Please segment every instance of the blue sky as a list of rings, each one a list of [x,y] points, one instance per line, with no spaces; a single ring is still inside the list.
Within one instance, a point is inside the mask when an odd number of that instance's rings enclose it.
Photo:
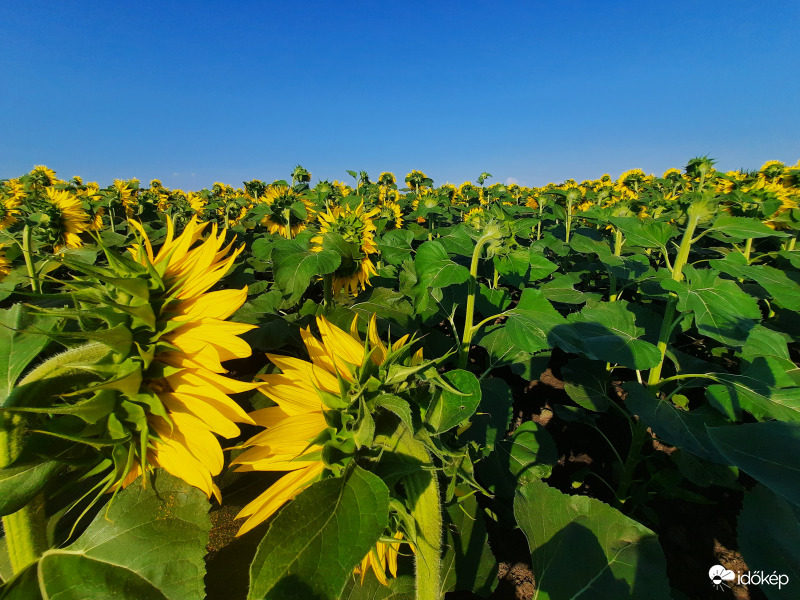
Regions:
[[[412,169],[424,170],[438,184],[476,179],[482,170],[494,174],[488,182],[514,180],[526,186],[612,174],[636,167],[659,174],[698,155],[710,155],[721,169],[756,168],[771,158],[794,164],[800,155],[800,2],[705,1],[351,2],[236,2],[60,1],[2,0],[0,10],[0,178],[18,176],[43,163],[67,178],[77,174],[106,186],[114,178],[161,179],[166,186],[199,189],[220,180],[238,187],[243,180],[286,178],[298,162],[311,171],[314,178],[349,180],[345,170],[392,171],[401,178]]]

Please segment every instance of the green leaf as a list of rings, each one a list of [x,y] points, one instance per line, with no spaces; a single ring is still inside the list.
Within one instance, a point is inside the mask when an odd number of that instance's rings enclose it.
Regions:
[[[571,361],[562,369],[565,390],[572,400],[585,409],[597,412],[604,412],[609,407],[608,389],[610,374],[603,362],[579,358]]]
[[[598,299],[602,296],[598,293],[586,293],[573,288],[582,281],[579,273],[570,273],[556,275],[553,280],[540,286],[539,288],[548,300],[568,304],[580,304],[592,299]]]
[[[785,234],[775,231],[757,219],[753,218],[733,216],[722,212],[715,220],[712,226],[708,231],[721,232],[729,236],[740,238],[760,238],[780,236]]]
[[[503,255],[495,256],[493,261],[495,269],[502,276],[502,280],[513,286],[520,286],[525,280],[530,267],[530,250],[526,249],[524,250],[519,250]]]
[[[84,600],[88,598],[115,597],[122,593],[127,600],[194,600],[204,596],[204,558],[210,524],[208,513],[209,504],[204,493],[163,471],[158,471],[152,479],[152,485],[144,488],[140,479],[119,493],[106,512],[102,510],[77,541],[65,548],[46,551],[39,562],[39,584],[44,597],[62,600]]]
[[[367,300],[353,304],[351,308],[363,317],[368,322],[372,315],[375,314],[379,323],[385,323],[390,326],[393,324],[400,327],[399,333],[406,333],[412,325],[413,319],[413,308],[402,293],[383,287],[375,287]]]
[[[661,354],[656,346],[640,338],[645,334],[644,329],[636,325],[636,316],[632,310],[633,306],[625,301],[595,303],[588,305],[581,312],[570,315],[568,319],[569,325],[553,333],[559,334],[569,342],[568,347],[562,348],[568,351],[570,346],[579,348],[587,357],[623,365],[633,369],[643,370],[656,366],[661,361]]]
[[[442,559],[441,580],[442,584],[440,597],[444,597],[445,592],[460,591],[469,591],[486,598],[497,585],[497,561],[488,544],[488,537],[483,515],[473,494],[462,501],[447,507],[445,525],[445,553]]]
[[[475,412],[481,400],[481,390],[479,381],[475,375],[465,370],[458,369],[445,373],[444,378],[455,388],[465,395],[458,395],[447,389],[442,389],[440,393],[435,393],[434,397],[425,417],[427,423],[431,425],[437,433],[446,431],[458,425],[471,417]]]
[[[800,507],[800,423],[790,423],[771,421],[722,427],[708,427],[708,435],[720,453],[729,461],[794,504]]]
[[[0,470],[0,517],[16,512],[25,506],[44,486],[51,477],[59,470],[62,465],[56,461],[14,463]]]
[[[688,265],[684,269],[688,282],[678,282],[670,279],[660,282],[663,288],[676,293],[679,299],[677,308],[681,311],[690,311],[694,313],[695,323],[699,332],[726,345],[739,346],[743,345],[750,331],[761,318],[761,312],[755,299],[743,291],[734,281],[719,279],[718,272],[712,269],[697,270]]]
[[[538,251],[531,249],[529,253],[530,268],[529,279],[531,281],[537,281],[546,277],[556,270],[558,267],[546,258]]]
[[[325,600],[338,598],[354,568],[370,550],[388,525],[389,492],[384,483],[375,475],[356,467],[348,477],[327,479],[313,485],[302,492],[275,517],[259,547],[251,566],[249,599],[288,600]]]
[[[414,262],[418,278],[417,286],[425,288],[438,288],[465,282],[470,278],[469,269],[450,260],[445,249],[439,242],[429,241],[422,244],[417,251]]]
[[[387,232],[375,241],[381,253],[381,258],[390,264],[399,266],[404,261],[411,258],[412,251],[413,233],[405,229],[400,229]]]
[[[800,284],[789,278],[785,272],[767,265],[748,265],[747,260],[741,253],[735,252],[727,255],[724,259],[712,260],[708,262],[712,267],[737,278],[750,279],[754,281],[763,288],[775,301],[779,305],[794,311],[800,311]]]
[[[796,387],[780,389],[769,386],[775,379],[766,379],[760,366],[764,358],[760,356],[753,366],[758,377],[753,377],[749,366],[743,375],[719,373],[714,376],[723,383],[707,386],[706,397],[713,406],[732,420],[741,419],[741,411],[745,410],[760,420],[769,419],[776,419],[784,421],[800,421],[800,388]],[[786,376],[782,371],[778,371],[779,375]]]
[[[301,297],[315,276],[330,273],[336,270],[341,262],[341,257],[336,251],[324,250],[320,252],[313,252],[306,250],[299,244],[292,245],[283,244],[275,247],[272,253],[275,283],[288,298],[289,302],[294,303]]]
[[[553,347],[551,335],[555,327],[565,324],[566,320],[553,307],[541,291],[530,288],[522,290],[522,295],[518,304],[512,311],[505,326],[511,340],[518,348],[532,353]]]
[[[438,433],[451,429],[471,417],[476,411],[481,400],[481,387],[477,377],[468,371],[461,369],[455,369],[444,374],[445,379],[464,395],[455,394],[449,390],[443,388],[440,393],[436,392],[425,416],[426,422]]]
[[[553,439],[545,428],[532,421],[527,421],[518,427],[514,432],[510,440],[501,441],[497,443],[498,454],[502,462],[506,464],[509,472],[515,480],[517,486],[532,480],[542,479],[550,476],[553,466],[558,462],[558,452]]]
[[[459,442],[474,441],[483,449],[483,454],[487,455],[495,448],[495,444],[504,437],[510,426],[513,413],[513,399],[510,387],[504,380],[497,378],[489,378],[481,381],[481,401],[475,414],[472,418],[472,426],[459,436]]]
[[[743,504],[737,523],[738,545],[744,559],[750,568],[751,572],[757,569],[770,574],[774,571],[781,575],[788,575],[788,584],[780,586],[763,585],[758,588],[770,599],[779,600],[798,595],[800,576],[800,511],[780,497],[772,493],[764,486],[758,485],[744,495]]]
[[[57,318],[49,316],[31,316],[26,308],[20,303],[8,309],[0,310],[0,406],[3,406],[15,383],[25,369],[49,343],[50,339],[47,334],[52,331]]]
[[[415,585],[414,576],[406,575],[388,579],[389,586],[385,586],[379,582],[370,569],[362,585],[359,577],[353,576],[348,582],[338,600],[415,600]]]
[[[648,220],[644,222],[637,217],[612,217],[609,221],[622,231],[625,241],[629,245],[648,248],[658,248],[665,247],[668,241],[678,233],[677,228],[665,222]]]
[[[413,423],[411,410],[408,402],[398,396],[391,394],[382,394],[375,399],[375,406],[383,408],[393,413],[401,419],[409,429],[413,431]]]
[[[706,429],[708,425],[721,425],[727,421],[717,413],[700,409],[688,412],[678,409],[668,401],[655,398],[641,385],[635,382],[627,382],[621,386],[628,393],[624,403],[631,413],[638,416],[644,425],[651,428],[657,437],[668,444],[681,448],[703,459],[726,465],[727,460],[717,449],[709,437]]]
[[[513,511],[528,540],[539,600],[558,599],[589,600],[600,598],[647,598],[651,600],[670,600],[670,592],[664,556],[655,533],[601,501],[585,496],[568,496],[540,481],[531,481],[517,491]]]

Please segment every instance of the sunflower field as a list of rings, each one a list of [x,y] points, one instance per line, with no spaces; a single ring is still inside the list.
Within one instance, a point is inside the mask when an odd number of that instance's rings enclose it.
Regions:
[[[0,599],[124,599],[425,600],[481,598],[707,598],[709,566],[786,574],[787,582],[743,590],[753,598],[800,597],[800,275],[800,166],[769,161],[757,172],[720,172],[703,156],[657,177],[635,169],[613,178],[530,187],[490,184],[489,172],[461,185],[439,185],[420,170],[398,178],[348,170],[349,182],[317,181],[300,165],[284,180],[184,191],[131,179],[102,188],[75,176],[66,182],[44,165],[0,184]]]

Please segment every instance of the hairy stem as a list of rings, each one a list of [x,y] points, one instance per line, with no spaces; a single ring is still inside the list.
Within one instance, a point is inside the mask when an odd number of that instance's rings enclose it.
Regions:
[[[5,533],[5,539],[13,574],[18,573],[40,556],[47,548],[46,527],[43,498],[39,495],[17,512],[2,517],[2,522]],[[22,449],[24,430],[24,419],[18,414],[0,414],[0,468],[6,467],[16,459]]]

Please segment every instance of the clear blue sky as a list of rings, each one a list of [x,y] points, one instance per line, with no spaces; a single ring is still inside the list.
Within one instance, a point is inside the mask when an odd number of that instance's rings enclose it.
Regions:
[[[219,180],[237,186],[244,180],[285,178],[299,162],[317,178],[348,180],[345,170],[392,171],[401,177],[416,167],[439,183],[473,180],[485,169],[501,182],[512,178],[527,186],[573,177],[579,180],[638,167],[658,174],[697,155],[710,155],[721,169],[756,168],[771,158],[793,163],[800,158],[800,1],[692,1],[364,2],[180,1],[61,1],[3,0],[0,6],[0,178],[18,176],[43,163],[67,178],[77,174],[106,186],[114,178],[161,179],[166,186],[199,189]]]

